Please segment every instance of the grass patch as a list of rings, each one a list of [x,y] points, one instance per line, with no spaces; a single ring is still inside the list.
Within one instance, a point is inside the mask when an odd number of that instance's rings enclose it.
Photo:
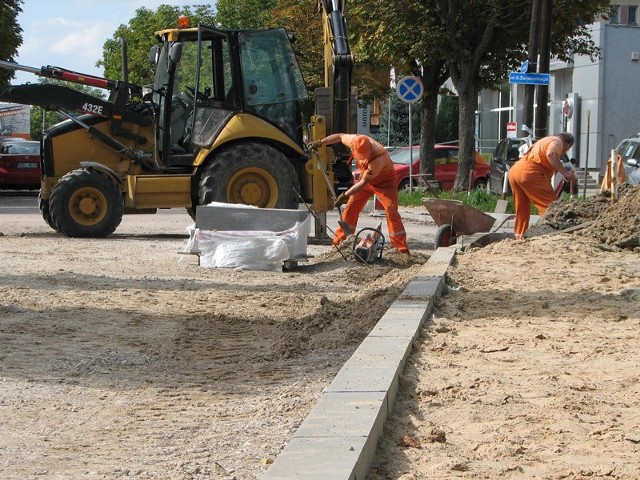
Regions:
[[[443,191],[438,193],[437,198],[451,200],[458,200],[464,203],[484,212],[494,212],[497,202],[502,196],[494,194],[485,189],[473,189],[470,193],[466,192]],[[416,190],[411,194],[407,188],[399,192],[399,206],[422,206],[421,199],[425,197],[436,198],[432,192]],[[514,198],[510,195],[507,199],[507,208],[506,213],[511,214],[515,213]],[[584,201],[583,197],[577,196],[572,200],[567,193],[563,193],[562,200],[564,201]],[[538,215],[537,209],[532,204],[531,209],[531,214]]]
[[[470,193],[466,192],[443,191],[438,193],[437,198],[441,199],[462,201],[464,203],[484,212],[494,212],[497,202],[501,198],[499,195],[491,194],[487,189],[473,189]],[[422,206],[421,199],[426,197],[431,198],[436,198],[432,192],[427,192],[414,190],[411,194],[408,189],[399,192],[399,206]],[[507,213],[515,213],[513,198],[509,197],[507,200],[508,204],[507,209]]]

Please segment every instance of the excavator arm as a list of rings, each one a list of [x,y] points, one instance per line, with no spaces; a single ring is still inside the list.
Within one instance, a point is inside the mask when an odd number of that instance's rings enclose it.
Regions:
[[[110,95],[108,100],[60,85],[44,83],[8,86],[0,91],[0,101],[38,106],[48,111],[72,111],[84,114],[89,114],[111,119],[111,134],[135,140],[139,145],[147,142],[145,138],[122,129],[122,122],[127,122],[143,125],[150,125],[152,116],[128,107],[132,94],[141,96],[141,87],[126,82],[87,75],[58,67],[48,66],[37,68],[6,61],[0,61],[0,68],[24,71],[43,77],[109,90]],[[120,143],[111,139],[108,144],[115,144],[122,148]]]
[[[353,61],[348,41],[345,16],[346,6],[346,0],[318,0],[317,8],[323,15],[325,74],[325,86],[329,91],[329,111],[328,134],[337,132],[348,133],[352,132],[351,94]]]
[[[324,87],[315,90],[316,115],[313,117],[309,140],[317,140],[333,133],[353,133],[355,122],[352,122],[352,96],[351,92],[353,61],[349,46],[345,17],[346,0],[318,0],[315,12],[321,14],[323,26],[324,72]],[[321,147],[312,155],[306,167],[313,177],[313,207],[316,212],[321,214],[321,219],[316,218],[316,236],[321,237],[326,236],[326,211],[333,208],[333,203],[329,199],[330,195],[335,201],[335,195],[344,191],[353,185],[353,179],[349,166],[346,161],[349,157],[349,150],[337,143],[330,148]]]

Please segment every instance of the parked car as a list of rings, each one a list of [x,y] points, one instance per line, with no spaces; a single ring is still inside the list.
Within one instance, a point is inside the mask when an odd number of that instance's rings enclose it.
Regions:
[[[640,185],[640,161],[634,158],[631,158],[626,161],[624,166],[627,176],[627,180],[629,184],[634,185]]]
[[[0,188],[11,189],[38,189],[40,185],[41,170],[40,163],[40,142],[34,141],[16,140],[18,141],[4,141],[0,146]]]
[[[502,195],[505,174],[520,157],[519,153],[519,149],[525,139],[518,137],[501,139],[496,148],[493,156],[489,164],[489,189],[491,193]],[[561,188],[557,190],[559,196],[564,192],[570,192],[570,184],[562,180],[554,179],[552,185],[556,191],[556,182],[560,181],[564,182]],[[575,170],[575,166],[565,153],[562,159],[564,165],[567,170]],[[577,195],[579,188],[578,183],[574,181],[573,188],[573,193]],[[506,194],[511,195],[511,188],[507,182],[506,189]]]
[[[489,165],[490,174],[489,175],[489,189],[491,193],[502,194],[505,173],[519,158],[518,150],[524,139],[522,138],[506,138],[499,141]],[[511,194],[510,188],[507,184],[507,194]]]
[[[11,143],[25,141],[25,139],[21,137],[17,137],[3,136],[4,137],[0,137],[0,148],[4,143],[11,142]]]
[[[459,146],[450,145],[437,144],[434,146],[435,154],[435,180],[443,191],[452,189],[455,181],[459,159],[458,154]],[[394,164],[394,168],[398,177],[398,186],[399,190],[409,187],[410,183],[410,172],[413,176],[414,185],[418,185],[420,162],[420,147],[415,145],[410,153],[409,147],[396,148],[390,153],[390,157]],[[474,188],[486,188],[488,180],[489,170],[489,166],[485,159],[477,152],[475,154],[475,173]],[[354,172],[354,179],[358,181],[360,172],[356,169]],[[413,161],[412,172],[409,171],[410,155],[412,156]]]
[[[640,185],[640,133],[638,136],[625,139],[618,145],[617,149],[623,163],[623,165],[627,178],[628,183],[632,185]]]

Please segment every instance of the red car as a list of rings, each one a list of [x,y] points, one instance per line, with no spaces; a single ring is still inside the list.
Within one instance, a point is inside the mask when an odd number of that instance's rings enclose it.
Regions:
[[[4,141],[0,147],[0,188],[21,189],[39,189],[41,176],[40,159],[40,142],[36,141]]]
[[[435,152],[435,179],[442,190],[452,190],[455,181],[459,159],[458,154],[459,146],[437,144],[434,146]],[[398,188],[402,189],[409,186],[409,156],[410,154],[408,146],[403,148],[397,149],[390,153],[399,181]],[[487,188],[489,176],[489,165],[485,159],[477,152],[475,152],[475,176],[473,186],[475,188]],[[420,150],[419,146],[414,146],[412,151],[413,161],[413,167],[412,171],[414,186],[419,178]]]

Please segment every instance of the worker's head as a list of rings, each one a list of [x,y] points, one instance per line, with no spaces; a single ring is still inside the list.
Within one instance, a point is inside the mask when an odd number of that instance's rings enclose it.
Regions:
[[[557,135],[557,136],[561,138],[561,139],[565,145],[565,149],[567,150],[572,147],[575,142],[575,138],[574,135],[568,132],[563,132]]]
[[[371,150],[371,143],[369,138],[365,135],[357,135],[354,139],[351,146],[352,151],[354,157],[358,160],[364,160],[370,158]]]

